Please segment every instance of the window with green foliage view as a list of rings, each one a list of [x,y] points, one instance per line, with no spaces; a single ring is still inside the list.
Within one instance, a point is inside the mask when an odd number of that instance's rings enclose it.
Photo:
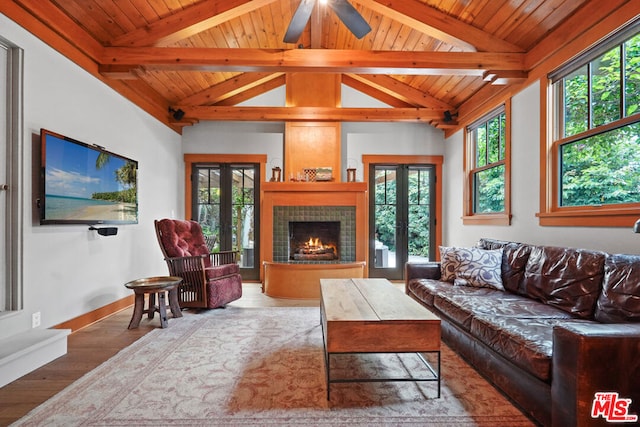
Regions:
[[[552,79],[556,107],[555,122],[555,138],[559,155],[558,206],[570,207],[577,206],[595,206],[634,203],[640,203],[640,32],[621,42],[617,41],[594,52],[592,56],[570,70]]]
[[[468,133],[473,153],[473,164],[470,173],[473,185],[473,214],[505,212],[505,158],[506,136],[506,116],[504,111],[500,111],[488,119],[469,127]]]

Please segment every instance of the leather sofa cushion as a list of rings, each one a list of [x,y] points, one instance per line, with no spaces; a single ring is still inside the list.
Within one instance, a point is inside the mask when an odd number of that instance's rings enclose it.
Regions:
[[[533,246],[525,269],[522,291],[529,297],[559,308],[578,317],[586,319],[593,319],[597,299],[600,292],[604,271],[604,265],[606,254],[602,252],[578,249],[544,246]]]
[[[441,293],[433,298],[435,308],[464,329],[469,331],[472,320],[475,316],[486,317],[506,317],[527,319],[548,318],[572,320],[573,316],[552,306],[543,304],[521,296],[502,292],[485,290],[481,293],[471,291],[454,293]],[[475,288],[457,287],[453,288],[471,289]]]
[[[502,268],[502,280],[504,288],[508,291],[522,295],[527,295],[523,289],[523,279],[526,266],[531,252],[532,246],[530,245],[493,239],[481,238],[478,243],[478,246],[483,249],[503,249]]]
[[[409,292],[445,319],[456,324],[505,358],[544,381],[550,381],[553,326],[576,322],[573,315],[552,305],[545,304],[520,295],[486,288],[477,288],[465,286],[456,286],[446,282],[429,279],[413,279],[407,284]]]
[[[563,319],[549,319],[545,318],[531,319],[523,319],[508,317],[486,317],[475,317],[471,323],[471,334],[505,358],[543,381],[549,382],[551,377],[551,361],[553,346],[553,326],[567,322]]]
[[[540,318],[557,319],[563,319],[570,320],[575,318],[572,315],[555,307],[537,302],[525,297],[507,293],[499,294],[495,293],[482,298],[474,299],[472,306],[474,315],[482,317],[507,317],[523,319],[536,319]]]
[[[421,302],[429,307],[433,307],[434,295],[438,293],[438,289],[446,287],[452,287],[451,283],[433,279],[412,279],[407,284],[407,293],[412,294]]]
[[[503,284],[506,290],[521,295],[526,295],[523,284],[525,271],[530,255],[533,246],[523,244],[511,243],[504,247],[502,270],[502,274]]]
[[[486,288],[479,288],[463,286],[456,286],[449,282],[431,279],[412,279],[407,285],[408,290],[413,294],[421,301],[429,307],[434,307],[434,295],[485,295],[494,292],[501,292]]]
[[[603,323],[640,322],[640,255],[618,255],[607,255],[604,270],[603,289],[598,299],[595,314],[595,319]]]

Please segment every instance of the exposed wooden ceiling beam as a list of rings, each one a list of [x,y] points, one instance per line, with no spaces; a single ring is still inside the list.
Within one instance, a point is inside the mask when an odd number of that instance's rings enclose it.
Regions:
[[[486,70],[501,70],[506,71],[523,70],[524,54],[516,53],[470,52],[416,52],[394,51],[365,51],[310,49],[276,50],[253,49],[171,48],[134,48],[113,47],[105,48],[100,71],[105,74],[110,72],[111,67],[125,67],[137,68],[142,66],[148,69],[169,70],[215,71],[314,72],[330,72],[366,74],[448,75],[461,75],[482,76]]]
[[[266,81],[259,85],[243,91],[231,97],[225,99],[215,104],[221,106],[233,106],[241,103],[270,91],[286,84],[286,75],[283,74],[274,79]]]
[[[452,110],[452,106],[426,93],[414,88],[387,75],[358,75],[350,74],[353,78],[364,83],[376,88],[381,91],[391,95],[410,104],[425,108],[431,108],[443,110]]]
[[[360,4],[377,12],[396,20],[401,23],[461,49],[468,51],[476,50],[490,52],[523,52],[523,49],[471,25],[465,23],[436,9],[416,0],[355,0]]]
[[[344,108],[322,107],[235,107],[213,106],[175,106],[185,112],[185,119],[192,117],[202,120],[210,120],[225,121],[229,120],[240,121],[307,121],[380,122],[394,121],[399,122],[424,122],[429,123],[443,118],[443,111],[417,108]]]
[[[205,90],[183,99],[177,103],[183,105],[213,105],[239,94],[241,92],[261,85],[266,82],[277,78],[284,75],[284,73],[243,73],[219,84],[212,86]]]
[[[272,3],[279,0],[207,0],[198,3],[179,12],[146,26],[127,33],[111,41],[112,46],[154,46],[168,45],[203,31]]]
[[[349,74],[342,74],[342,83],[375,99],[392,107],[399,108],[406,108],[417,107],[417,105],[408,103],[400,99],[396,95],[384,92],[366,83],[356,79]]]
[[[527,72],[519,70],[506,71],[498,70],[488,70],[484,73],[483,78],[484,80],[489,82],[493,85],[503,85],[516,83],[520,83],[524,82],[527,78]]]
[[[101,51],[103,50],[103,46],[91,36],[59,8],[53,2],[37,0],[16,0],[15,2],[32,15],[38,18],[43,25],[64,39],[69,45],[74,47],[96,63]],[[45,33],[37,32],[34,25],[31,25],[29,29],[51,45],[54,42]],[[65,49],[62,53],[70,57],[78,57],[69,52],[69,49]],[[4,4],[0,8],[1,12],[4,7],[11,8],[11,2],[1,2]],[[61,49],[61,44],[56,44],[55,47]]]

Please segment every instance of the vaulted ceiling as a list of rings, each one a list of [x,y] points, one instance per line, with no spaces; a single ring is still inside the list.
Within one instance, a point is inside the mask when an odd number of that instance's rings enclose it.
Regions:
[[[563,37],[577,37],[593,20],[603,19],[627,0],[423,0],[349,0],[373,30],[358,40],[332,10],[318,1],[299,40],[294,44],[285,43],[282,38],[301,0],[4,0],[0,6],[0,11],[22,25],[150,113],[177,130],[202,120],[266,120],[419,121],[443,128],[455,126],[455,113],[480,99],[487,99],[510,85],[522,83],[534,67],[563,42]],[[291,107],[241,107],[239,103],[285,84],[287,72],[340,72],[342,83],[381,101],[394,108],[333,108],[303,109]],[[183,110],[184,116],[177,120],[168,108]],[[453,113],[453,121],[444,121],[445,110]]]

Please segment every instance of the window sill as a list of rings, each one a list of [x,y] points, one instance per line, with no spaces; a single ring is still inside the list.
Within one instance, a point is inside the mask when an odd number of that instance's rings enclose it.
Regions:
[[[640,208],[613,209],[609,208],[601,208],[603,209],[574,210],[551,212],[543,212],[535,214],[539,219],[540,226],[580,226],[603,227],[627,227],[632,228],[634,224],[640,217]]]
[[[511,215],[506,214],[502,213],[497,213],[495,214],[480,214],[464,216],[462,217],[463,225],[510,225]]]

